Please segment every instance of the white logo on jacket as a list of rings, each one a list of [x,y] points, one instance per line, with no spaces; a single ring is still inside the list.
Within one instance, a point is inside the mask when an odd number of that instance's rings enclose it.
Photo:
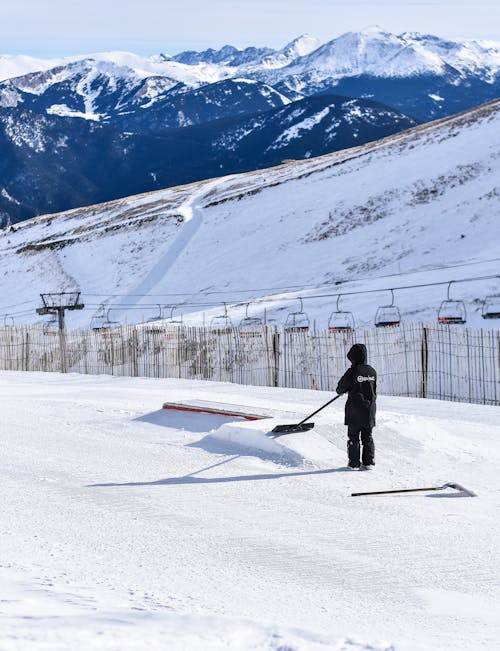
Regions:
[[[370,381],[375,381],[375,377],[373,376],[362,376],[361,375],[357,376],[357,382]]]

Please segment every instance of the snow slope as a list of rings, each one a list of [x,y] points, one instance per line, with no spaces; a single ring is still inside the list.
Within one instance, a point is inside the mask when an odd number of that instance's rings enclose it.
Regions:
[[[498,275],[500,232],[498,213],[500,206],[500,101],[366,145],[306,161],[287,163],[275,168],[183,186],[30,220],[0,233],[0,318],[26,323],[35,322],[40,292],[80,289],[87,309],[69,316],[69,324],[87,326],[101,302],[133,323],[157,314],[157,304],[175,305],[187,322],[200,324],[229,305],[229,314],[236,322],[245,314],[245,302],[254,301],[249,311],[282,323],[288,311],[298,309],[297,297],[304,297],[304,306],[319,327],[326,327],[338,293],[386,289],[377,293],[342,297],[341,308],[353,311],[358,326],[371,326],[377,305],[389,303],[388,288]],[[446,296],[446,285],[396,291],[395,298],[406,320],[435,320],[437,307]],[[500,293],[498,279],[453,284],[450,297],[466,301],[470,325],[485,326],[480,314],[485,295]]]
[[[5,651],[78,648],[93,649],[271,650],[402,651],[493,651],[498,646],[499,568],[499,408],[411,399],[380,398],[376,431],[377,467],[370,473],[345,472],[345,429],[340,401],[315,418],[317,428],[308,435],[281,437],[278,449],[265,452],[244,433],[244,425],[213,416],[176,414],[160,410],[164,400],[212,399],[270,413],[275,418],[250,424],[261,436],[277,422],[293,422],[326,401],[330,395],[315,392],[184,381],[1,372],[0,387],[2,397],[0,477],[2,500],[0,646]],[[352,498],[350,492],[438,485],[456,481],[479,494],[474,499],[452,491]],[[240,433],[240,444],[226,441],[229,427]],[[319,440],[324,450],[318,458]]]

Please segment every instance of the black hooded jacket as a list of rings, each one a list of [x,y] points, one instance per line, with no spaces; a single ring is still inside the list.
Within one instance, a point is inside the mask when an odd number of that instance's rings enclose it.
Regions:
[[[367,362],[367,350],[365,344],[354,344],[346,355],[352,365],[341,378],[338,383],[336,391],[340,394],[348,392],[348,398],[345,408],[345,424],[365,428],[375,426],[377,379],[377,373]]]

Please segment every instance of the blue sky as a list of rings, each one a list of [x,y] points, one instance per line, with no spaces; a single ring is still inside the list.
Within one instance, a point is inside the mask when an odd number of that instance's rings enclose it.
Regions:
[[[39,56],[55,56],[113,49],[127,50],[143,54],[162,52],[175,53],[184,49],[204,49],[230,43],[240,47],[252,44],[279,47],[302,33],[309,33],[327,41],[346,31],[355,31],[376,23],[391,32],[418,31],[450,37],[487,38],[500,40],[499,0],[218,0],[65,0],[2,0],[0,11],[0,53],[24,53]]]

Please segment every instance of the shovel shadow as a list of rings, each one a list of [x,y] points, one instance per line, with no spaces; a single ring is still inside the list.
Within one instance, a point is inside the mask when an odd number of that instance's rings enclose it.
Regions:
[[[459,492],[450,493],[438,494],[427,495],[426,497],[434,499],[444,499],[455,498],[472,497],[472,496],[463,491],[459,491]]]
[[[130,487],[153,486],[185,485],[190,484],[216,484],[249,481],[262,481],[278,479],[285,479],[290,477],[324,475],[347,471],[346,467],[336,468],[306,471],[297,471],[278,473],[269,473],[206,478],[193,476],[197,473],[184,476],[160,479],[155,481],[147,482],[104,483],[94,484],[88,485],[88,487]],[[233,460],[229,458],[227,461]]]

